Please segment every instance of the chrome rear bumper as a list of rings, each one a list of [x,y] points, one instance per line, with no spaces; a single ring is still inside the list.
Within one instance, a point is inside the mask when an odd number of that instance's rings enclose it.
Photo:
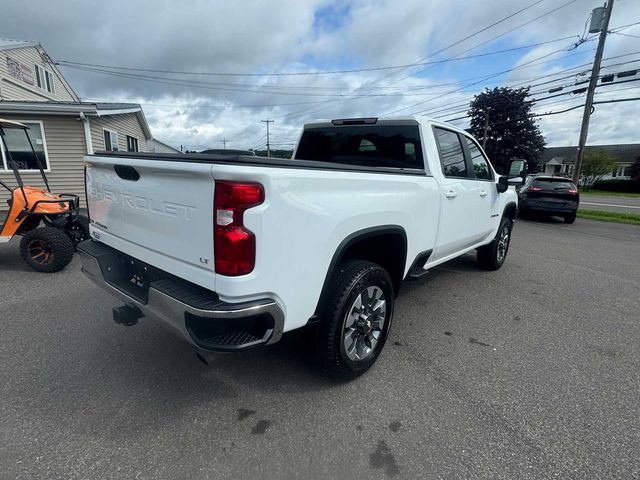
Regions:
[[[82,261],[82,272],[94,283],[127,305],[136,308],[145,316],[158,318],[199,349],[210,351],[236,351],[277,342],[282,337],[284,322],[284,313],[276,301],[268,298],[239,303],[229,303],[219,300],[215,292],[209,291],[135,260],[136,267],[142,266],[145,272],[152,269],[151,279],[143,286],[134,286],[127,275],[132,276],[128,266],[134,264],[134,259],[99,242],[88,240],[78,245],[78,252]]]

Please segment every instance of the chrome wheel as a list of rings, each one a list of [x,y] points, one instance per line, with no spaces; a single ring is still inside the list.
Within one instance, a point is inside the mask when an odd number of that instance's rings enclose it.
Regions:
[[[357,296],[346,316],[344,321],[343,340],[344,349],[347,356],[351,361],[361,361],[371,355],[382,336],[387,310],[387,303],[384,293],[379,286],[369,286]]]
[[[503,227],[498,240],[497,251],[497,259],[496,257],[498,263],[502,263],[506,256],[508,250],[510,239],[510,227],[508,223],[503,226]]]

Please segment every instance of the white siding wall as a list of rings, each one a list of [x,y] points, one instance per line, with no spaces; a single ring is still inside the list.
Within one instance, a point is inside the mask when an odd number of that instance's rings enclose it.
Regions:
[[[43,60],[41,53],[45,53],[42,49],[34,47],[29,47],[0,51],[0,100],[50,101],[79,101],[68,84],[63,80],[62,76],[56,67]],[[8,74],[7,57],[22,63],[30,67],[34,76],[34,85],[30,85]],[[35,63],[43,67],[53,73],[54,85],[54,93],[52,94],[44,89],[38,87],[35,78]]]
[[[12,116],[3,113],[1,117],[18,121],[39,120],[43,122],[44,132],[51,172],[47,174],[52,193],[74,193],[82,196],[82,205],[84,205],[84,191],[83,158],[86,153],[86,148],[83,124],[77,117],[57,116]],[[28,172],[22,172],[22,177],[25,184],[31,184],[35,186],[44,186],[39,172],[37,170]],[[0,179],[11,186],[17,186],[13,174],[4,169],[0,162]],[[4,188],[0,187],[0,210],[6,210],[9,196]]]
[[[103,117],[90,117],[91,132],[94,151],[101,151],[105,149],[103,129],[116,131],[118,135],[118,146],[120,151],[127,151],[126,135],[134,137],[138,139],[138,143],[139,151],[143,152],[148,150],[145,136],[137,117],[134,113],[128,113],[126,114],[105,116]]]

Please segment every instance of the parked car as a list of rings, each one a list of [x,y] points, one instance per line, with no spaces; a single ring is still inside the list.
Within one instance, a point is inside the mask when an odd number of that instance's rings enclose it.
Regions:
[[[524,215],[533,212],[556,216],[560,216],[564,218],[565,223],[572,223],[576,220],[576,215],[579,204],[579,194],[575,184],[569,178],[549,176],[532,176],[527,178],[524,184],[518,193],[519,201],[519,212]]]
[[[252,156],[256,156],[255,151],[250,150],[228,149],[207,149],[198,153],[204,154],[227,155],[235,155]]]
[[[429,120],[365,118],[306,124],[292,159],[138,153],[97,154],[86,157],[86,181],[92,240],[80,244],[83,271],[90,279],[126,304],[114,310],[114,321],[131,325],[144,315],[158,318],[195,346],[200,355],[210,351],[236,351],[277,342],[283,333],[309,325],[314,329],[321,367],[333,376],[349,380],[363,373],[376,361],[386,341],[393,318],[395,300],[403,280],[421,277],[431,268],[475,249],[480,265],[489,270],[499,270],[507,256],[517,207],[517,196],[507,177],[498,176],[476,140],[462,129]]]

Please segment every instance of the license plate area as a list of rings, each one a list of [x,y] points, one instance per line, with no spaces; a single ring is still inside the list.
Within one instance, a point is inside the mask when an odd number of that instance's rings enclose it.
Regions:
[[[102,255],[98,258],[98,262],[105,280],[109,284],[143,304],[147,304],[149,287],[152,282],[166,277],[165,273],[145,263],[128,256],[120,252],[114,252],[107,255]]]

